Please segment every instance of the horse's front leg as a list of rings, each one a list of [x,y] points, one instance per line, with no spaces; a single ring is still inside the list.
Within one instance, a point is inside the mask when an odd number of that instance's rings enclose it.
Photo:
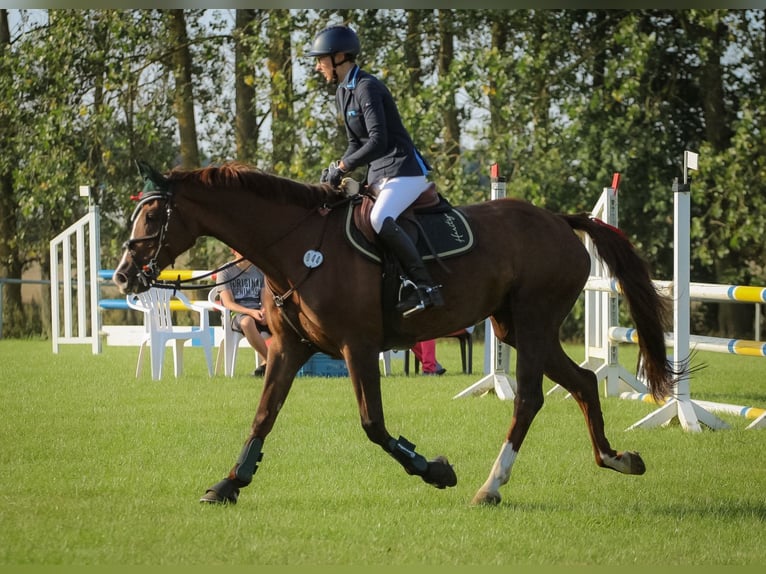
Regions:
[[[205,503],[236,504],[239,496],[240,489],[250,484],[263,456],[262,449],[266,437],[271,430],[288,394],[295,376],[300,368],[310,356],[312,352],[306,345],[299,343],[286,353],[279,342],[274,341],[270,346],[262,393],[250,433],[236,462],[225,478],[209,488],[199,500]]]
[[[484,504],[498,505],[501,500],[500,488],[509,481],[512,469],[522,444],[535,417],[542,407],[544,400],[542,388],[543,371],[542,362],[538,355],[530,349],[530,345],[526,343],[517,345],[517,359],[516,372],[517,386],[512,421],[505,440],[486,480],[473,497],[471,504],[475,505]],[[544,353],[544,346],[540,344],[538,353]],[[504,341],[507,343],[512,339],[508,338]]]
[[[429,461],[415,450],[415,445],[402,436],[397,439],[390,435],[385,426],[380,385],[380,373],[378,351],[360,352],[355,353],[347,351],[345,355],[347,364],[358,404],[362,426],[368,438],[399,462],[408,474],[419,476],[427,483],[441,489],[457,485],[456,473],[445,456],[439,456]]]

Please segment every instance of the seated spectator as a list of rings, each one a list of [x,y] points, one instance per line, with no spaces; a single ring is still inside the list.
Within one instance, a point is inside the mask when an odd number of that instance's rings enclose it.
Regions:
[[[235,265],[226,268],[217,274],[217,283],[225,283],[219,295],[221,304],[231,311],[231,323],[232,329],[242,333],[261,359],[261,365],[253,371],[253,375],[262,377],[265,372],[268,348],[262,333],[269,332],[262,308],[261,293],[264,283],[264,276],[261,270],[246,259],[242,259]],[[232,249],[235,260],[242,258],[236,250]]]

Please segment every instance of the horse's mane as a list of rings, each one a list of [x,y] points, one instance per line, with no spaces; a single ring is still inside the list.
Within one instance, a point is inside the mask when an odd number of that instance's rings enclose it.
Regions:
[[[228,162],[221,165],[189,170],[178,168],[174,169],[167,174],[169,183],[180,182],[186,185],[199,185],[211,189],[232,188],[240,188],[256,194],[265,199],[285,204],[294,204],[310,208],[326,204],[333,204],[345,198],[345,194],[326,185],[304,183],[266,172],[242,162]]]

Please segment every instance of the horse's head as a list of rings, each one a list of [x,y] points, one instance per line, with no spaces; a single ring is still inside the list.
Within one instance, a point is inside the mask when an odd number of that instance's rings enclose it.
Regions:
[[[162,269],[173,263],[176,257],[194,243],[174,207],[173,191],[169,179],[145,163],[139,161],[138,166],[144,181],[144,187],[138,197],[138,203],[130,219],[132,229],[130,238],[124,243],[124,251],[121,260],[112,277],[113,282],[123,294],[143,292],[149,289]]]

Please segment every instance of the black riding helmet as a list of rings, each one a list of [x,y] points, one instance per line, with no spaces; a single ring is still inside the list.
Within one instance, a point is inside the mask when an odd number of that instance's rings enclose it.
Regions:
[[[348,54],[352,60],[357,56],[360,50],[360,43],[357,34],[349,27],[342,25],[334,25],[326,28],[321,31],[315,36],[309,56],[314,57],[340,53]]]

